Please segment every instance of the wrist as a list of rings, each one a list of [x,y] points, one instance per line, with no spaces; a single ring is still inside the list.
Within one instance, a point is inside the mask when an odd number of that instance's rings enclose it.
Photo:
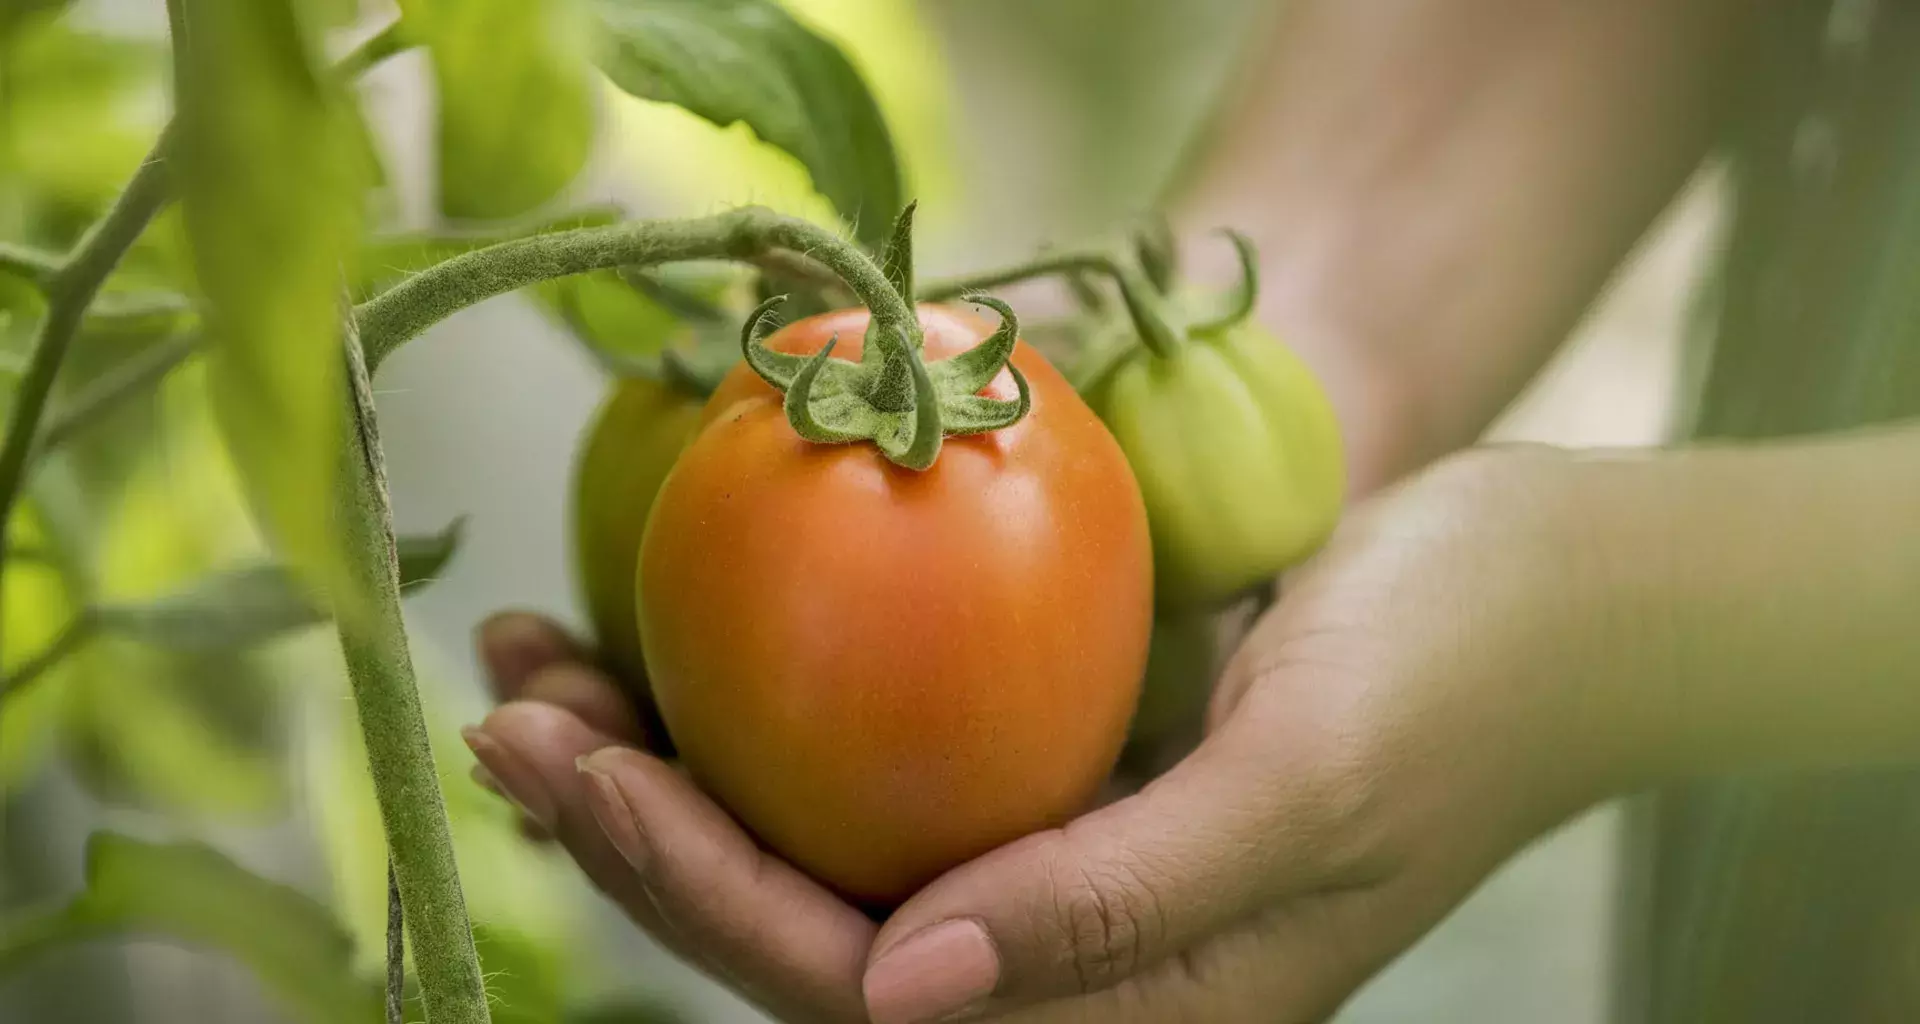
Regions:
[[[1629,788],[1704,776],[1761,771],[1840,769],[1920,761],[1920,635],[1911,614],[1920,604],[1920,481],[1908,470],[1920,456],[1920,430],[1909,428],[1767,445],[1705,447],[1661,455],[1575,457],[1576,492],[1590,508],[1587,571],[1601,578],[1595,656],[1578,683],[1605,696],[1598,702],[1615,786]]]

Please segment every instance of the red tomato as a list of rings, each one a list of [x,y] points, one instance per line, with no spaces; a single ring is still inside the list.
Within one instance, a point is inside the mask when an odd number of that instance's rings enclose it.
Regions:
[[[993,433],[948,439],[933,467],[920,473],[895,467],[871,444],[820,445],[801,440],[786,422],[780,396],[742,364],[714,393],[704,427],[680,458],[653,506],[639,561],[639,621],[648,671],[666,725],[693,776],[771,848],[850,898],[869,905],[895,904],[947,869],[1011,840],[1064,821],[1086,808],[1117,758],[1138,694],[1152,621],[1152,566],[1145,514],[1135,481],[1115,441],[1059,373],[1022,341],[1012,359],[1032,385],[1031,411],[1018,423]],[[869,314],[853,309],[790,324],[767,341],[776,350],[806,355],[837,335],[835,356],[857,361]],[[991,326],[945,308],[920,308],[929,362],[971,348]],[[1013,398],[1012,378],[1004,370],[983,394]]]

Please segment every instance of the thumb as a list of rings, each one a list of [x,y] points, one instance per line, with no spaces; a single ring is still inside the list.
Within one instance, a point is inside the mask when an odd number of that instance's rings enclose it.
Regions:
[[[1312,756],[1308,744],[1277,736],[1247,713],[1228,721],[1189,757],[1145,790],[1058,829],[1023,839],[951,871],[901,907],[877,935],[862,987],[874,1024],[919,1024],[972,1008],[1005,1009],[1044,999],[1104,989],[1142,971],[1283,897],[1326,884],[1354,870],[1335,824],[1364,799],[1363,788],[1315,781],[1329,776],[1325,766],[1352,761]]]

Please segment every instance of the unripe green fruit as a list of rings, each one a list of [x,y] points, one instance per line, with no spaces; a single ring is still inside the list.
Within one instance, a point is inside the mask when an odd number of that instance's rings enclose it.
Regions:
[[[654,380],[628,377],[615,386],[597,412],[577,458],[574,477],[573,544],[579,585],[602,656],[624,680],[637,680],[645,677],[635,609],[637,562],[647,516],[661,486],[698,423],[706,399]]]
[[[1305,559],[1324,541],[1338,518],[1345,486],[1341,444],[1332,408],[1308,367],[1278,341],[1250,326],[1238,325],[1193,335],[1163,355],[1140,346],[1116,362],[1093,385],[1087,397],[1125,451],[1143,492],[1154,546],[1157,603],[1166,610],[1217,607]]]

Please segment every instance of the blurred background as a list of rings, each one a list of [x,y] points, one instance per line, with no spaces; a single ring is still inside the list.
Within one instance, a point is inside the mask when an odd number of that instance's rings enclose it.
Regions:
[[[474,914],[526,943],[520,983],[564,986],[572,993],[654,999],[689,1021],[744,1022],[762,1018],[651,946],[553,858],[516,840],[503,810],[466,780],[467,754],[451,731],[485,711],[468,636],[484,615],[507,606],[537,609],[581,625],[566,531],[572,448],[606,386],[601,370],[532,304],[509,296],[459,314],[404,350],[381,375],[379,400],[400,529],[430,533],[465,515],[465,543],[439,583],[409,603],[409,622],[429,697]],[[788,0],[787,6],[844,47],[880,97],[921,203],[922,264],[929,276],[1020,258],[1047,241],[1071,241],[1151,209],[1244,65],[1273,4],[1240,0]],[[84,837],[103,825],[140,836],[205,836],[253,870],[328,898],[352,921],[368,964],[377,963],[384,902],[380,840],[335,649],[325,633],[285,642],[241,665],[209,664],[163,676],[142,671],[137,651],[91,651],[0,716],[0,785],[5,786],[0,893],[9,909],[57,897],[78,887]],[[1352,1003],[1341,1022],[1599,1022],[1604,1018],[1618,877],[1619,813],[1603,808],[1528,850]],[[157,0],[85,0],[58,30],[10,44],[0,78],[0,227],[17,226],[35,189],[63,191],[78,209],[116,189],[164,119],[164,11]],[[1666,435],[1692,278],[1721,225],[1720,190],[1708,174],[1662,222],[1561,357],[1496,428],[1497,436],[1574,445],[1644,445]],[[190,393],[170,394],[127,429],[159,430],[164,452],[121,489],[95,574],[134,594],[258,550],[222,456]],[[605,129],[579,197],[613,199],[643,214],[697,214],[748,200],[821,216],[799,165],[749,136],[607,90],[599,106]],[[217,957],[156,942],[66,952],[0,984],[0,1021],[252,1022],[282,1019],[250,975]],[[424,227],[433,220],[432,99],[423,58],[406,55],[379,68],[360,85],[388,168],[387,227]],[[58,592],[8,593],[9,635],[42,635],[59,624]],[[107,128],[77,127],[102,105],[117,111]]]

